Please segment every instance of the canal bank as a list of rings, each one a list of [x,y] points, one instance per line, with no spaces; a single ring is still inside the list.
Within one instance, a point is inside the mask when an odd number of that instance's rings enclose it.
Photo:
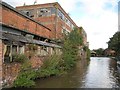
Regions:
[[[74,68],[67,74],[63,75],[59,77],[53,77],[45,79],[37,80],[36,83],[36,88],[120,88],[120,79],[118,71],[116,65],[116,61],[111,59],[112,58],[100,57],[91,57],[90,62],[88,63],[84,62],[87,60],[82,61],[78,61],[78,62],[75,68]]]

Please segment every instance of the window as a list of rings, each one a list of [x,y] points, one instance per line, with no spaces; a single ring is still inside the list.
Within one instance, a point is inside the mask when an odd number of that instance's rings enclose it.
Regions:
[[[58,11],[58,17],[60,17],[63,21],[64,19],[64,17],[63,13],[59,10]]]
[[[46,16],[50,16],[51,15],[50,8],[41,8],[39,9],[38,10],[38,17]]]
[[[55,14],[56,12],[56,8],[52,7],[51,8],[51,14]]]
[[[34,17],[34,10],[26,10],[22,11],[24,14],[30,17]]]

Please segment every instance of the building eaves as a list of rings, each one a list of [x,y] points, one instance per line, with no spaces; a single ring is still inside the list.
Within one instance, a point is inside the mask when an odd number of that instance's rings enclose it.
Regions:
[[[23,13],[18,11],[10,5],[2,1],[3,2],[0,2],[1,5],[7,8],[8,8],[13,11],[17,13],[18,14],[19,14],[28,19],[42,26],[50,31],[52,30],[50,29],[37,21],[33,19],[28,16],[23,14]]]
[[[2,33],[4,32],[0,32],[1,33],[3,34],[0,36],[0,39],[5,40],[7,40],[15,42],[21,42],[25,43],[34,44],[41,45],[49,47],[54,47],[61,48],[61,46],[54,44],[46,42],[45,42],[38,40],[31,39],[22,35],[18,35],[9,33],[4,33],[6,32]]]

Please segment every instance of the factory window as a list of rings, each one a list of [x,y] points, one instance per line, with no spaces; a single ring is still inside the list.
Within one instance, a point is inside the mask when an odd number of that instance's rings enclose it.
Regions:
[[[38,12],[38,17],[46,16],[50,16],[51,15],[50,8],[40,8]]]
[[[51,14],[55,14],[56,12],[56,8],[52,7],[51,8]]]
[[[60,17],[63,21],[64,19],[64,17],[63,13],[59,10],[58,11],[58,17]]]
[[[30,17],[34,17],[34,10],[26,10],[22,11],[24,14]]]
[[[70,26],[71,23],[70,22],[66,17],[65,20],[68,26]]]

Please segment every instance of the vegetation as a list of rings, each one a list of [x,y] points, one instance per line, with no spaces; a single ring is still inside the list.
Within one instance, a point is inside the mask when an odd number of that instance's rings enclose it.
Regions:
[[[83,40],[82,42],[82,36],[80,35],[80,31],[79,30],[75,28],[70,34],[66,36],[67,35],[65,35],[63,47],[62,50],[63,48],[63,56],[62,54],[63,58],[63,62],[64,60],[62,67],[64,67],[65,70],[68,70],[69,69],[75,65],[76,61],[78,58],[78,54],[79,46],[82,45]]]
[[[15,87],[30,87],[35,85],[35,82],[33,80],[35,79],[36,75],[35,69],[34,71],[31,67],[31,63],[28,61],[27,61],[23,63],[21,67],[21,69],[17,78],[14,82],[13,85]]]
[[[41,67],[37,70],[33,70],[31,66],[31,62],[30,64],[29,60],[25,62],[22,64],[20,73],[14,83],[14,87],[30,87],[35,85],[34,79],[39,78],[43,78],[55,75],[59,75],[64,73],[68,70],[72,68],[74,66],[75,66],[77,59],[78,61],[79,52],[78,54],[79,48],[80,46],[83,45],[82,41],[83,43],[82,37],[80,33],[80,30],[74,29],[70,34],[66,35],[65,36],[64,40],[63,41],[62,55],[55,55],[57,54],[50,56],[48,56],[44,61],[42,67]],[[36,48],[32,45],[29,49],[34,51]],[[88,47],[87,46],[85,49],[88,53],[89,51]],[[34,47],[34,49],[32,48]],[[89,57],[89,54],[88,55]]]
[[[43,63],[42,67],[38,69],[37,74],[37,78],[50,77],[48,76],[59,75],[61,73],[62,69],[60,67],[61,56],[54,54],[56,55],[50,56],[49,55]]]
[[[112,36],[108,42],[108,48],[114,50],[116,52],[117,56],[120,56],[120,32],[116,32],[113,36],[113,38]]]
[[[14,54],[13,57],[13,62],[16,62],[23,63],[29,59],[23,54]]]
[[[105,52],[103,51],[106,51],[102,48],[98,48],[100,49],[93,49],[95,50],[92,50],[96,52],[96,56],[105,56]]]
[[[30,87],[35,85],[35,81],[34,83],[33,78],[34,78],[36,73],[35,74],[35,70],[34,72],[31,68],[31,70],[28,70],[24,72],[20,72],[20,73],[17,78],[14,82],[14,87]]]
[[[90,59],[91,54],[90,53],[90,49],[86,46],[84,46],[83,49],[87,54],[86,58],[89,59]]]

